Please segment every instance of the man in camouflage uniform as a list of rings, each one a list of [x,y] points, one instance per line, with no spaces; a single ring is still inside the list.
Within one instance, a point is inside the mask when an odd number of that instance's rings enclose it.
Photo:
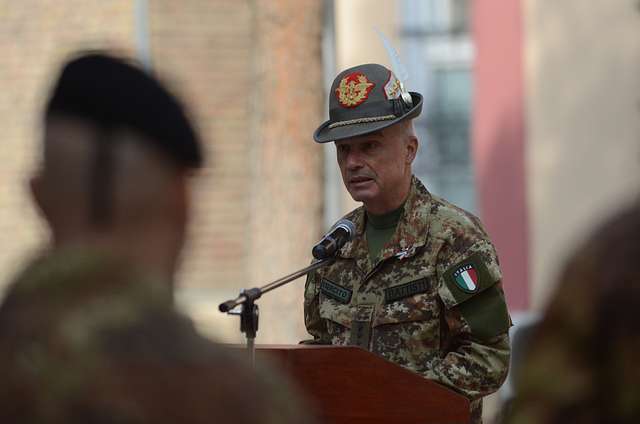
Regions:
[[[506,422],[514,424],[590,423],[632,424],[640,421],[640,367],[637,362],[640,351],[640,322],[637,317],[640,306],[640,269],[637,262],[640,255],[640,203],[636,202],[619,213],[596,232],[574,253],[557,284],[557,290],[533,336],[523,362],[515,376],[515,398]]]
[[[410,120],[419,115],[422,107],[421,94],[406,92],[393,73],[381,65],[369,64],[345,70],[335,78],[330,95],[330,119],[315,130],[314,139],[320,143],[335,141],[338,161],[344,183],[352,197],[364,205],[345,216],[356,226],[355,238],[338,251],[335,263],[310,275],[305,288],[305,324],[315,343],[359,346],[466,395],[471,401],[472,423],[481,422],[482,397],[498,389],[506,377],[509,359],[508,329],[510,322],[501,285],[501,275],[495,250],[477,217],[428,192],[410,169],[419,145]]]
[[[172,303],[172,282],[185,231],[188,212],[187,176],[203,162],[197,136],[178,102],[157,81],[129,63],[104,54],[92,53],[72,59],[64,68],[46,107],[43,167],[32,181],[33,196],[52,230],[52,246],[28,266],[12,283],[0,309],[0,423],[199,423],[222,422],[261,423],[299,423],[307,420],[286,381],[267,369],[253,371],[241,352],[231,352],[206,340],[196,332],[191,322],[175,310]]]

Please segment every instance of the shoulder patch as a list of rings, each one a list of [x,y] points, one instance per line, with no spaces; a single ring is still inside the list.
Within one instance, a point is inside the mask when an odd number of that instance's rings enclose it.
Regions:
[[[352,291],[337,284],[331,281],[326,278],[322,278],[320,286],[320,290],[324,295],[337,301],[341,303],[347,304],[350,302],[352,295]]]
[[[476,294],[481,292],[490,287],[497,282],[491,276],[480,254],[476,253],[468,258],[450,267],[444,274],[444,281],[457,303],[460,303]]]
[[[472,263],[468,263],[458,267],[453,271],[452,276],[456,284],[463,292],[470,293],[476,293],[479,289],[478,273],[474,264]]]

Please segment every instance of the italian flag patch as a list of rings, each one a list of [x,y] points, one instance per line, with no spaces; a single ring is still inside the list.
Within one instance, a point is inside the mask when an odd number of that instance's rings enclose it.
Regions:
[[[478,275],[476,270],[473,264],[467,264],[458,268],[454,271],[452,275],[458,287],[464,291],[469,293],[473,293],[477,291],[479,286],[478,281]]]

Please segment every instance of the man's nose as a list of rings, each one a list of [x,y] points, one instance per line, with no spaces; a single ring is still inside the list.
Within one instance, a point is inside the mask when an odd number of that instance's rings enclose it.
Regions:
[[[361,168],[363,165],[362,159],[360,155],[357,151],[351,151],[346,155],[345,162],[347,169],[352,170]]]

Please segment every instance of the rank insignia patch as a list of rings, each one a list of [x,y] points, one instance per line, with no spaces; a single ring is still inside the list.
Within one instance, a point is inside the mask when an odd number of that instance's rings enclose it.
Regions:
[[[454,271],[452,275],[458,287],[462,290],[468,293],[475,293],[478,289],[479,286],[478,281],[478,274],[473,264],[465,264]]]
[[[366,101],[370,92],[375,86],[374,82],[369,81],[365,74],[360,72],[356,72],[343,77],[335,91],[336,96],[339,102],[343,107],[350,108],[356,107]]]

